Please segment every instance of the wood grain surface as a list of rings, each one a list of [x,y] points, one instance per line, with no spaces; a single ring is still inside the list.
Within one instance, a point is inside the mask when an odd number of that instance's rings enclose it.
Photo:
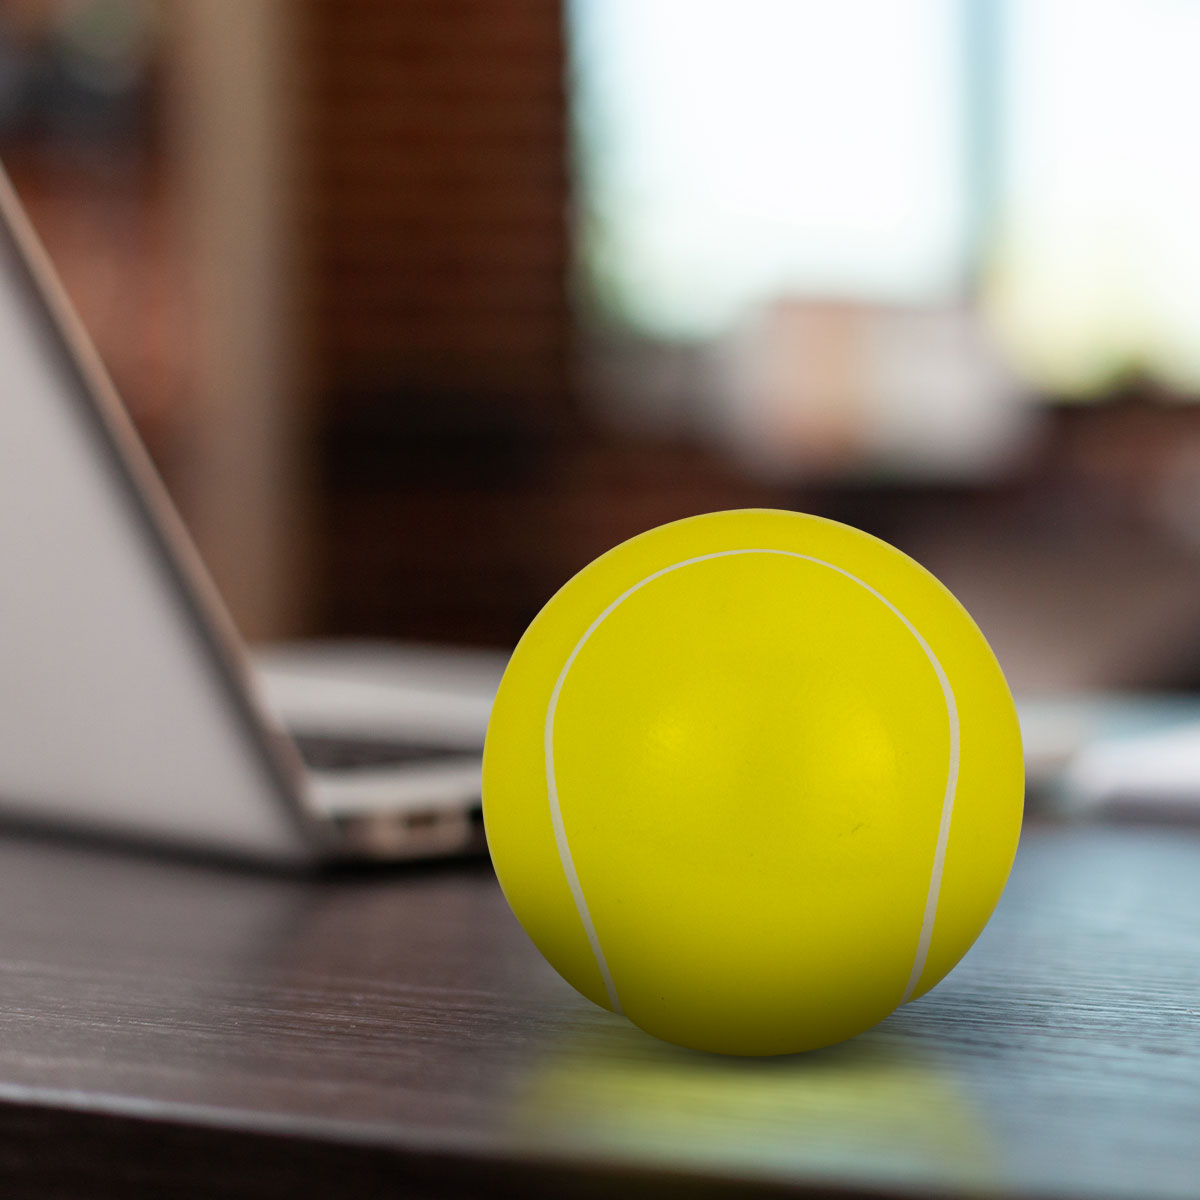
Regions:
[[[581,999],[546,966],[509,915],[486,863],[312,879],[270,877],[25,838],[0,838],[0,1195],[8,1196],[605,1195],[734,1196],[808,1194],[1176,1198],[1200,1195],[1200,831],[1042,825],[1027,830],[1007,895],[978,945],[942,985],[861,1038],[823,1052],[775,1061],[724,1060],[667,1047]]]

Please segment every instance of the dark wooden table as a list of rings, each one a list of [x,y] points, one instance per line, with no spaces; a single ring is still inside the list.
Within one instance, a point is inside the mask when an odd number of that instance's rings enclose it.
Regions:
[[[507,911],[486,863],[319,879],[275,878],[12,836],[0,840],[0,1196],[27,1196],[543,1196],[752,1196],[807,1192],[887,1196],[949,1194],[1133,1198],[1200,1196],[1200,831],[1041,825],[1027,830],[1012,881],[994,921],[964,963],[935,991],[852,1043],[807,1056],[773,1061],[722,1060],[663,1046],[575,995],[540,959]]]

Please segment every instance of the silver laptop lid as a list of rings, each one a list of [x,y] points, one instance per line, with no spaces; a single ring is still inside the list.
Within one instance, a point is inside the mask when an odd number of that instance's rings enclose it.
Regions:
[[[298,861],[317,853],[318,826],[303,815],[304,777],[291,745],[268,725],[249,690],[239,642],[168,499],[52,273],[7,180],[0,171],[0,815],[267,859]]]

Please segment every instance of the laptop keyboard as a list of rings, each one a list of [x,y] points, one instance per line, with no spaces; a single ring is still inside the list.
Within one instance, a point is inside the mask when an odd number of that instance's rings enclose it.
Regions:
[[[367,768],[381,768],[421,762],[431,762],[454,758],[477,757],[480,752],[461,747],[415,741],[304,733],[292,736],[305,764],[315,771],[344,771]]]

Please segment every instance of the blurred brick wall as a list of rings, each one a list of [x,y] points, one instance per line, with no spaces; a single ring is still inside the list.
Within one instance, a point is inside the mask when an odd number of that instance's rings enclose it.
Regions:
[[[309,0],[301,45],[304,106],[300,127],[308,193],[301,207],[308,257],[307,334],[325,481],[325,625],[339,632],[507,639],[545,589],[545,531],[538,529],[550,441],[567,406],[569,341],[566,117],[562,15],[559,0]]]
[[[315,311],[323,369],[336,386],[383,386],[494,395],[527,404],[557,400],[564,386],[568,316],[564,281],[568,254],[565,210],[567,191],[563,45],[559,0],[403,0],[314,0],[308,43],[312,80],[310,125],[314,160]]]

